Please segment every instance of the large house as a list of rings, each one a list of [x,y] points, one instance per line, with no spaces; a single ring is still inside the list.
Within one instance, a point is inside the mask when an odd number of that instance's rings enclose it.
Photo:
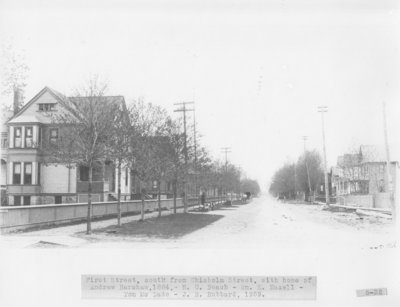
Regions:
[[[386,193],[394,188],[396,184],[396,177],[399,166],[397,161],[390,161],[390,182],[388,182],[386,174],[387,164],[384,152],[379,147],[371,145],[361,145],[356,152],[342,155],[338,157],[337,166],[332,168],[331,176],[333,192],[336,196],[367,195],[374,196]]]
[[[83,166],[77,166],[67,167],[66,165],[45,163],[46,152],[42,150],[43,141],[55,142],[60,136],[58,127],[54,125],[49,114],[62,111],[65,99],[80,99],[75,97],[66,97],[54,90],[46,87],[27,103],[7,122],[8,130],[8,148],[2,156],[2,176],[5,176],[8,201],[8,205],[56,204],[74,202],[83,202],[87,200],[88,180],[88,169]],[[116,168],[110,160],[93,171],[93,201],[104,201],[116,194],[117,181]],[[131,177],[128,168],[124,168],[122,172],[121,185],[121,193],[126,194],[131,194]],[[119,102],[125,104],[123,96],[116,96]]]

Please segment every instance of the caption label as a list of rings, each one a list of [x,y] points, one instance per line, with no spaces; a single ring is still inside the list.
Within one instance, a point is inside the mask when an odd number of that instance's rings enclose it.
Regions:
[[[229,300],[316,300],[316,276],[181,276],[151,275],[147,276],[143,275],[82,275],[81,283],[82,291],[82,298],[87,299],[182,299],[209,300],[216,300],[220,299]]]
[[[356,290],[356,293],[357,297],[374,296],[383,296],[387,295],[387,289],[385,288],[375,288],[371,289],[364,289]]]

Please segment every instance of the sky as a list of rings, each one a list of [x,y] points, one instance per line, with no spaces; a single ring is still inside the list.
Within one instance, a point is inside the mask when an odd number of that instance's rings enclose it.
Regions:
[[[68,95],[92,75],[97,74],[109,82],[109,95],[123,95],[128,102],[139,97],[166,108],[174,117],[174,102],[195,101],[197,126],[201,144],[208,148],[214,158],[224,160],[221,147],[230,147],[229,161],[240,166],[248,177],[256,178],[265,190],[275,170],[285,163],[295,161],[304,149],[303,136],[309,136],[305,147],[322,152],[321,114],[316,111],[320,104],[329,108],[324,117],[328,166],[335,165],[338,156],[362,144],[384,145],[382,103],[386,102],[389,141],[392,159],[400,161],[399,122],[400,108],[399,11],[395,1],[350,0],[346,1],[220,1],[120,1],[8,1],[0,0],[0,42],[12,44],[14,49],[24,54],[29,70],[25,95],[27,102],[46,85]],[[1,103],[10,103],[13,98],[2,94]]]

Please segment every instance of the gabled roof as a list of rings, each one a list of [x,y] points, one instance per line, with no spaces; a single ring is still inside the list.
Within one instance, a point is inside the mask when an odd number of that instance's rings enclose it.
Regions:
[[[81,103],[85,103],[90,97],[67,97],[57,91],[50,88],[46,86],[36,95],[27,103],[21,108],[17,114],[10,118],[7,122],[7,124],[18,123],[27,123],[25,122],[33,123],[37,122],[39,123],[44,121],[44,115],[39,114],[32,116],[24,116],[23,113],[27,108],[40,98],[43,94],[47,92],[51,94],[62,106],[70,102],[74,102],[78,104]],[[126,108],[125,101],[123,96],[100,96],[95,99],[102,99],[103,102],[120,104],[124,110]]]
[[[101,99],[108,103],[113,103],[124,104],[125,102],[124,97],[122,96],[99,96],[94,98],[99,99]],[[67,99],[71,101],[73,101],[79,104],[80,103],[84,103],[88,101],[91,97],[68,97]]]
[[[40,116],[41,115],[25,115],[21,114],[23,115],[14,118],[8,121],[9,124],[13,124],[28,123],[42,123],[43,121]]]
[[[361,145],[360,147],[360,151],[362,158],[362,162],[385,162],[386,160],[386,155],[383,149],[383,148],[373,145]]]
[[[338,158],[337,165],[340,167],[346,167],[358,165],[361,162],[359,154],[344,154],[343,156],[339,156]]]
[[[57,101],[62,103],[64,96],[59,93],[56,91],[46,86],[36,95],[18,111],[19,112],[9,119],[7,123],[10,123],[11,121],[15,122],[14,119],[18,117],[31,105],[41,97],[44,93],[49,92]]]

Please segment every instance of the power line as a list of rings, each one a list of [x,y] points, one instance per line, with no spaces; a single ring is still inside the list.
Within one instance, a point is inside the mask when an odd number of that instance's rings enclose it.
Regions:
[[[325,189],[326,205],[330,206],[329,205],[330,202],[329,197],[328,175],[327,166],[326,145],[325,140],[325,136],[324,117],[324,113],[328,112],[328,107],[326,106],[318,106],[317,110],[318,110],[319,113],[321,113],[322,126],[323,146],[324,159],[325,179]]]
[[[185,170],[184,189],[184,212],[187,212],[187,188],[186,183],[188,160],[187,139],[186,117],[186,112],[194,111],[194,109],[188,109],[187,110],[186,105],[190,104],[194,104],[194,102],[183,102],[179,103],[175,103],[174,105],[178,105],[181,106],[181,107],[173,111],[176,112],[181,112],[183,113],[184,127],[184,146],[185,166]]]
[[[304,152],[306,152],[306,142],[308,138],[308,136],[302,136],[302,137],[304,144]]]
[[[312,196],[310,177],[308,164],[308,160],[306,150],[306,142],[308,138],[307,136],[302,136],[302,137],[304,144],[304,153],[306,169],[308,182],[310,201]]]
[[[198,195],[197,178],[198,174],[197,173],[198,169],[197,164],[197,137],[196,132],[197,134],[196,127],[196,111],[194,106],[193,108],[193,125],[194,143],[194,170],[195,188],[195,195]]]
[[[227,172],[228,158],[228,153],[231,153],[231,148],[229,147],[224,147],[220,149],[223,151],[221,152],[225,154],[225,168]]]
[[[231,148],[229,147],[222,147],[221,150],[223,154],[224,152],[225,156],[225,176],[224,176],[226,180],[226,176],[228,171],[228,153],[231,153]],[[227,185],[225,181],[224,185],[225,195],[227,192]]]
[[[385,186],[386,190],[385,192],[389,193],[391,207],[392,209],[392,219],[395,224],[396,224],[396,206],[394,197],[395,193],[393,193],[393,185],[391,176],[390,171],[390,164],[391,166],[390,158],[390,154],[388,140],[387,126],[386,109],[386,103],[384,100],[382,105],[383,117],[383,127],[386,156],[386,170],[385,174],[386,180],[386,184]]]

